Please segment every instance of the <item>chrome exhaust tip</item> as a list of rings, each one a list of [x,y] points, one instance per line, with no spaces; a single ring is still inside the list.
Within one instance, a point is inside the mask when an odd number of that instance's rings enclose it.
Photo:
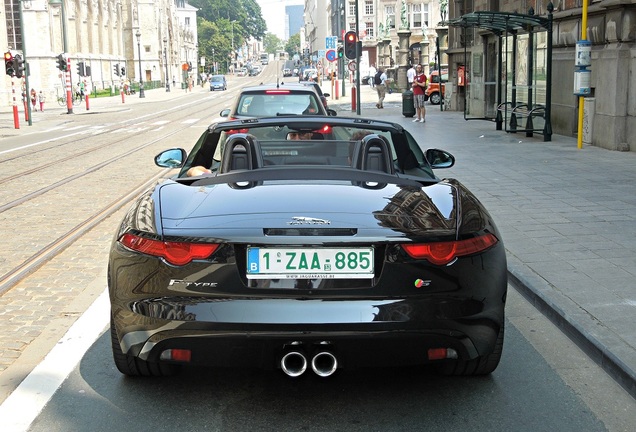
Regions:
[[[316,354],[312,359],[311,364],[312,369],[315,374],[321,377],[328,377],[332,375],[336,371],[338,366],[338,362],[336,356],[332,353],[328,351],[321,351]]]
[[[285,374],[291,377],[297,377],[301,375],[306,371],[308,363],[307,359],[303,353],[298,351],[288,351],[281,359],[280,364],[281,368]]]

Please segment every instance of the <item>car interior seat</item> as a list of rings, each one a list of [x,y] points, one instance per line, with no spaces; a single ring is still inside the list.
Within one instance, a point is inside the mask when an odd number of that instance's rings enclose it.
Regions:
[[[353,151],[353,157],[352,166],[359,169],[370,171],[377,171],[391,174],[395,173],[390,150],[386,138],[376,134],[371,134],[364,137],[361,141],[357,142]]]
[[[259,168],[263,166],[262,154],[260,145],[254,136],[247,134],[236,134],[229,137],[225,145],[221,162],[221,167],[220,172],[225,173],[238,170],[250,170]]]

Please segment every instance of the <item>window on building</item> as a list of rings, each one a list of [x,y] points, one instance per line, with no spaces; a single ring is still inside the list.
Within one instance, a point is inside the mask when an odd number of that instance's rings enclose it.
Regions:
[[[349,2],[349,11],[348,15],[350,16],[354,16],[355,18],[355,2]]]
[[[385,6],[385,15],[387,18],[387,27],[390,28],[395,28],[395,6]]]
[[[190,26],[190,17],[185,17],[185,26],[188,27]]]
[[[366,37],[369,38],[373,38],[375,34],[374,31],[374,23],[372,22],[367,22],[365,23],[366,33]]]
[[[374,5],[373,0],[365,0],[365,10],[364,14],[367,15],[373,15],[374,13]]]
[[[429,5],[428,3],[422,5],[422,15],[421,13],[422,22],[426,24],[427,28],[431,26],[431,24],[429,20]]]
[[[5,0],[4,4],[5,8],[7,39],[7,47],[14,50],[23,50],[21,32],[20,7],[20,0]]]
[[[422,5],[420,4],[413,4],[412,6],[411,4],[412,12],[412,17],[411,28],[418,28],[422,27]]]

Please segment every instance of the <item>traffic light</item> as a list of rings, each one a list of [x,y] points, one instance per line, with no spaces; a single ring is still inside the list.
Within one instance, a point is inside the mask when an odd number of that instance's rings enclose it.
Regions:
[[[20,54],[16,54],[14,57],[14,69],[16,78],[22,78],[24,74],[25,68],[24,60]]]
[[[357,36],[355,31],[348,31],[344,37],[344,56],[349,59],[353,60],[356,59]]]
[[[338,59],[342,59],[344,55],[344,50],[343,46],[338,46],[337,53],[337,57]]]
[[[78,76],[82,77],[86,76],[85,63],[83,62],[78,62],[77,65],[77,70]]]
[[[121,76],[125,76],[126,74],[125,66],[124,68],[122,65],[121,70]]]
[[[114,74],[117,76],[121,76],[120,73],[119,65],[118,63],[114,65]]]
[[[4,57],[5,65],[5,69],[6,75],[13,76],[15,73],[14,58],[12,53],[10,52],[5,52]]]
[[[64,55],[64,53],[57,55],[57,68],[61,71],[67,71],[67,61]]]

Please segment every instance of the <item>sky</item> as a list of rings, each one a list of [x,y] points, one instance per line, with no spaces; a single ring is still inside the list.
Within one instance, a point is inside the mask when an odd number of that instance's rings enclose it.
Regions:
[[[262,11],[262,15],[267,24],[267,32],[272,33],[281,39],[285,39],[285,26],[283,20],[286,5],[301,5],[305,3],[301,0],[255,0],[260,6]]]

